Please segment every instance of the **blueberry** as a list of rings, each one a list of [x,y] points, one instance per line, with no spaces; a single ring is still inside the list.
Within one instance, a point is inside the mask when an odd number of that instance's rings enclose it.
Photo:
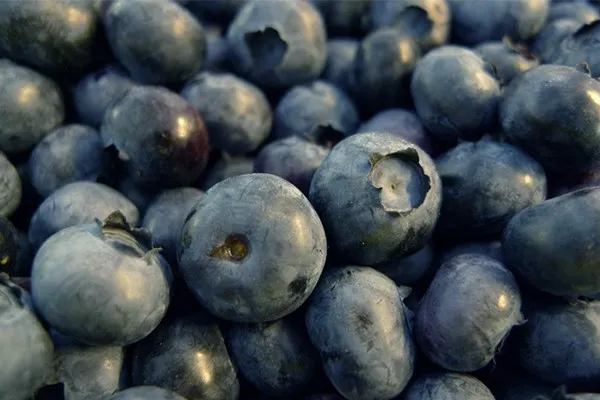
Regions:
[[[349,1],[327,0],[311,0],[323,15],[328,33],[332,36],[360,36],[368,29],[368,17],[370,5],[376,2],[375,0],[357,0]]]
[[[380,0],[372,2],[370,17],[373,28],[377,29],[385,27],[393,27],[400,31],[402,34],[413,38],[424,52],[436,47],[446,44],[449,38],[451,24],[450,23],[451,18],[449,6],[446,0]]]
[[[190,399],[216,400],[237,399],[239,392],[239,384],[236,370],[228,354],[224,339],[215,320],[204,313],[196,313],[188,315],[165,319],[161,325],[145,339],[135,345],[133,355],[132,378],[135,385],[153,385],[174,391]]]
[[[432,244],[427,244],[420,250],[408,256],[401,258],[392,260],[382,264],[376,265],[374,268],[381,272],[394,281],[398,286],[407,285],[412,285],[419,281],[429,273],[433,265],[434,255],[434,250]]]
[[[254,159],[247,157],[233,157],[223,153],[220,158],[208,170],[204,176],[201,183],[201,188],[206,191],[216,184],[228,178],[244,174],[253,173]]]
[[[362,123],[357,130],[357,133],[376,132],[385,132],[395,134],[411,143],[415,144],[430,155],[434,155],[434,146],[429,134],[421,122],[419,118],[414,112],[407,109],[395,108],[381,111],[368,120]]]
[[[132,387],[117,393],[107,399],[109,400],[187,400],[183,397],[176,393],[166,389],[154,386],[139,386],[135,387]]]
[[[187,10],[173,1],[151,0],[114,0],[106,12],[103,19],[107,37],[113,53],[119,62],[124,65],[135,80],[148,84],[159,84],[172,85],[186,81],[200,71],[204,61],[206,41],[202,26]]]
[[[257,87],[231,74],[220,74],[205,72],[198,75],[188,83],[181,92],[182,96],[198,111],[206,125],[211,145],[216,149],[232,154],[245,154],[256,150],[263,141],[269,136],[272,125],[272,110],[266,97]]]
[[[54,347],[49,335],[38,320],[34,312],[29,306],[28,294],[17,286],[10,282],[2,280],[0,284],[0,346],[3,350],[0,354],[0,362],[2,366],[0,370],[0,398],[10,400],[18,400],[31,398],[39,388],[43,386],[52,375],[53,355]]]
[[[349,71],[353,64],[359,45],[359,40],[348,38],[339,38],[337,39],[332,39],[327,42],[327,60],[325,69],[322,77],[344,91],[348,91],[349,80]]]
[[[474,241],[472,242],[462,242],[451,247],[442,253],[441,258],[441,262],[442,264],[457,256],[465,254],[472,254],[472,253],[484,255],[492,258],[500,262],[503,262],[502,249],[500,241]]]
[[[127,73],[118,65],[108,65],[83,77],[75,86],[73,92],[73,99],[77,114],[81,122],[95,128],[99,128],[101,124],[106,110],[112,102],[116,101],[130,89],[137,84],[128,77]]]
[[[62,336],[59,340],[55,340],[55,348],[54,367],[56,380],[63,384],[65,400],[104,400],[115,392],[125,388],[126,382],[125,378],[126,374],[125,352],[123,348],[118,346],[87,346],[56,333],[53,336]]]
[[[540,204],[527,208],[512,218],[504,232],[502,243],[503,256],[508,265],[519,276],[538,289],[554,295],[575,298],[579,296],[596,297],[600,296],[600,277],[596,277],[600,265],[600,252],[597,248],[599,239],[595,233],[596,226],[600,223],[600,187],[586,188],[548,200]]]
[[[584,172],[600,165],[600,135],[597,130],[600,125],[600,83],[585,73],[570,67],[551,65],[543,65],[525,72],[512,81],[505,91],[499,110],[500,119],[504,134],[509,140],[528,152],[550,172],[568,175],[575,172]]]
[[[104,147],[99,132],[87,126],[74,124],[60,127],[44,137],[35,147],[30,157],[28,165],[31,182],[41,196],[46,197],[56,190],[65,185],[77,181],[96,181],[103,171]]]
[[[531,156],[514,146],[485,139],[475,142],[462,143],[440,156],[436,161],[436,167],[442,182],[443,198],[440,217],[436,229],[446,237],[475,239],[487,236],[498,237],[512,216],[528,207],[542,202],[546,196],[546,177],[543,169]]]
[[[154,246],[163,248],[162,254],[173,266],[177,260],[176,251],[185,219],[194,206],[203,196],[204,192],[192,187],[181,187],[175,189],[167,190],[156,196],[148,208],[143,218],[142,227],[146,229],[151,233]]]
[[[19,267],[18,263],[21,256],[21,245],[18,231],[10,221],[4,217],[0,217],[0,273],[4,272],[14,276],[14,273]]]
[[[278,397],[294,397],[312,390],[317,386],[322,370],[320,357],[311,344],[302,321],[300,326],[292,316],[272,322],[257,324],[235,324],[229,331],[228,345],[233,359],[243,375],[255,386],[268,395]]]
[[[326,35],[324,23],[320,14],[308,1],[269,1],[253,0],[247,2],[229,26],[227,37],[231,53],[232,63],[239,73],[254,82],[262,88],[275,89],[283,89],[312,80],[320,76],[325,66],[326,58]]]
[[[28,151],[40,140],[42,136],[61,125],[63,121],[65,112],[61,93],[59,87],[50,79],[28,68],[13,63],[4,59],[0,59],[0,108],[2,112],[0,119],[0,151],[12,153]],[[0,7],[9,4],[21,4],[10,1],[0,3]],[[43,4],[52,4],[52,0]],[[24,3],[32,4],[26,0]]]
[[[453,45],[448,45],[430,51],[416,66],[411,83],[411,91],[417,112],[426,128],[433,134],[435,139],[445,145],[454,145],[458,139],[475,140],[495,127],[496,123],[496,112],[500,97],[500,87],[492,66],[471,50]]]
[[[285,93],[277,105],[274,114],[273,136],[279,139],[295,135],[303,137],[312,141],[325,144],[329,141],[337,142],[345,136],[355,133],[360,121],[356,108],[347,94],[327,81],[315,81],[306,85],[295,86]]]
[[[76,226],[65,229],[52,236],[44,243],[35,256],[31,277],[32,296],[37,309],[46,321],[59,332],[86,344],[97,345],[127,345],[141,340],[153,331],[165,315],[169,302],[171,276],[169,267],[161,256],[146,246],[145,240],[141,242],[142,237],[128,226],[122,214],[115,212],[103,222]]]
[[[208,158],[208,136],[203,120],[193,107],[175,93],[161,87],[151,86],[139,86],[131,89],[106,112],[102,125],[101,132],[105,146],[115,146],[118,151],[119,158],[126,168],[129,176],[139,183],[148,186],[170,187],[189,184],[199,178],[207,164]]]
[[[521,0],[499,1],[457,0],[448,0],[452,17],[452,34],[460,41],[466,44],[478,44],[485,41],[500,40],[506,35],[518,41],[527,40],[536,34],[544,25],[548,16],[550,0]]]
[[[411,75],[420,56],[420,52],[416,44],[411,38],[404,36],[392,28],[385,28],[373,32],[366,36],[361,42],[353,64],[349,72],[349,90],[357,104],[365,115],[371,115],[383,109],[403,105],[409,102],[410,94],[408,89]]]
[[[555,390],[552,394],[551,400],[600,400],[600,393],[575,393],[567,394],[567,389],[564,385]],[[544,398],[539,398],[538,400],[547,400]]]
[[[430,360],[448,370],[459,372],[468,372],[477,370],[487,365],[493,358],[498,347],[513,327],[523,322],[521,311],[521,296],[515,279],[505,266],[496,260],[480,254],[468,254],[455,257],[440,267],[419,305],[414,327],[415,337],[421,349]]]
[[[503,42],[498,41],[496,42],[486,42],[477,46],[474,50],[483,60],[488,62],[495,66],[497,76],[501,83],[505,85],[509,83],[516,76],[521,73],[537,66],[539,62],[534,56],[523,49],[507,41]]]
[[[91,1],[57,0],[33,1],[6,1],[0,2],[0,52],[11,59],[34,67],[53,74],[71,74],[82,71],[92,63],[97,55],[97,38],[101,29],[97,23],[97,16],[93,7]]]
[[[321,165],[323,161],[330,151],[322,146],[307,141],[297,136],[292,136],[286,138],[273,141],[264,147],[258,154],[254,161],[254,167],[253,171],[259,173],[267,173],[279,176],[292,183],[306,195],[308,194],[311,181],[315,172]]]
[[[532,41],[531,50],[542,62],[546,62],[554,57],[554,52],[559,48],[562,41],[569,36],[577,31],[582,25],[580,22],[570,19],[560,19],[547,24]]]
[[[564,400],[600,400],[600,393],[578,393],[574,394],[569,394],[564,397]]]
[[[578,30],[565,37],[547,56],[545,61],[552,64],[563,65],[571,67],[576,66],[582,62],[586,62],[590,69],[592,77],[596,78],[600,77],[600,58],[597,54],[600,47],[598,43],[600,35],[600,19],[589,24],[581,26]]]
[[[139,218],[139,213],[136,207],[126,198],[114,189],[99,183],[82,181],[68,184],[57,190],[42,203],[32,217],[28,233],[31,244],[37,249],[48,238],[62,229],[76,225],[93,223],[95,219],[104,219],[118,209],[132,225],[136,225]]]
[[[204,63],[204,70],[212,72],[223,72],[231,70],[229,50],[227,39],[222,33],[220,29],[216,28],[217,29],[207,29],[206,34],[206,51]],[[196,3],[205,3],[203,2],[193,2]]]
[[[22,196],[22,185],[20,175],[15,167],[6,156],[5,154],[0,151],[0,217],[10,217],[20,205]]]
[[[596,301],[589,302],[583,301],[576,301],[569,304],[551,306],[536,310],[528,316],[528,322],[523,326],[517,351],[521,366],[528,372],[537,377],[554,385],[567,384],[570,390],[577,390],[598,389],[598,379],[600,375],[600,356],[598,336],[600,320],[600,303]]]
[[[138,210],[140,215],[145,215],[148,208],[155,198],[161,191],[147,186],[140,185],[132,177],[126,177],[119,181],[117,187],[119,192],[133,203]]]
[[[594,5],[583,2],[573,2],[567,3],[551,4],[548,17],[548,23],[562,19],[570,19],[578,21],[584,24],[588,24],[599,19],[600,19],[600,13],[594,6]]]
[[[599,400],[600,398],[600,393],[579,393],[577,394],[570,394],[565,396],[565,400]]]
[[[374,265],[411,254],[422,248],[430,238],[438,216],[441,200],[441,184],[433,162],[421,149],[393,134],[377,132],[352,135],[335,146],[315,174],[311,183],[309,198],[322,219],[331,245],[341,252],[347,260],[362,265]]]
[[[453,373],[433,373],[422,375],[412,382],[404,394],[403,400],[453,400],[457,399],[466,400],[494,400],[495,398],[491,391],[478,379],[470,375]]]
[[[416,351],[411,335],[406,312],[397,285],[384,275],[368,267],[343,267],[325,272],[310,300],[306,315],[306,324],[311,341],[321,354],[327,375],[337,390],[347,399],[392,399],[403,391],[413,373]]]
[[[246,174],[227,179],[212,187],[189,214],[183,228],[178,257],[182,274],[189,287],[202,305],[215,315],[224,319],[240,322],[263,322],[278,319],[292,312],[302,305],[314,289],[324,267],[327,249],[325,234],[320,220],[306,197],[289,182],[270,174]]]

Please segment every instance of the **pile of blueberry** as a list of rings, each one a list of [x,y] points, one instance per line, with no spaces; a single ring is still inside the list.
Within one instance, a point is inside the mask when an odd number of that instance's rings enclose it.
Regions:
[[[549,0],[0,0],[0,400],[494,400],[600,400],[600,80],[600,2]]]

